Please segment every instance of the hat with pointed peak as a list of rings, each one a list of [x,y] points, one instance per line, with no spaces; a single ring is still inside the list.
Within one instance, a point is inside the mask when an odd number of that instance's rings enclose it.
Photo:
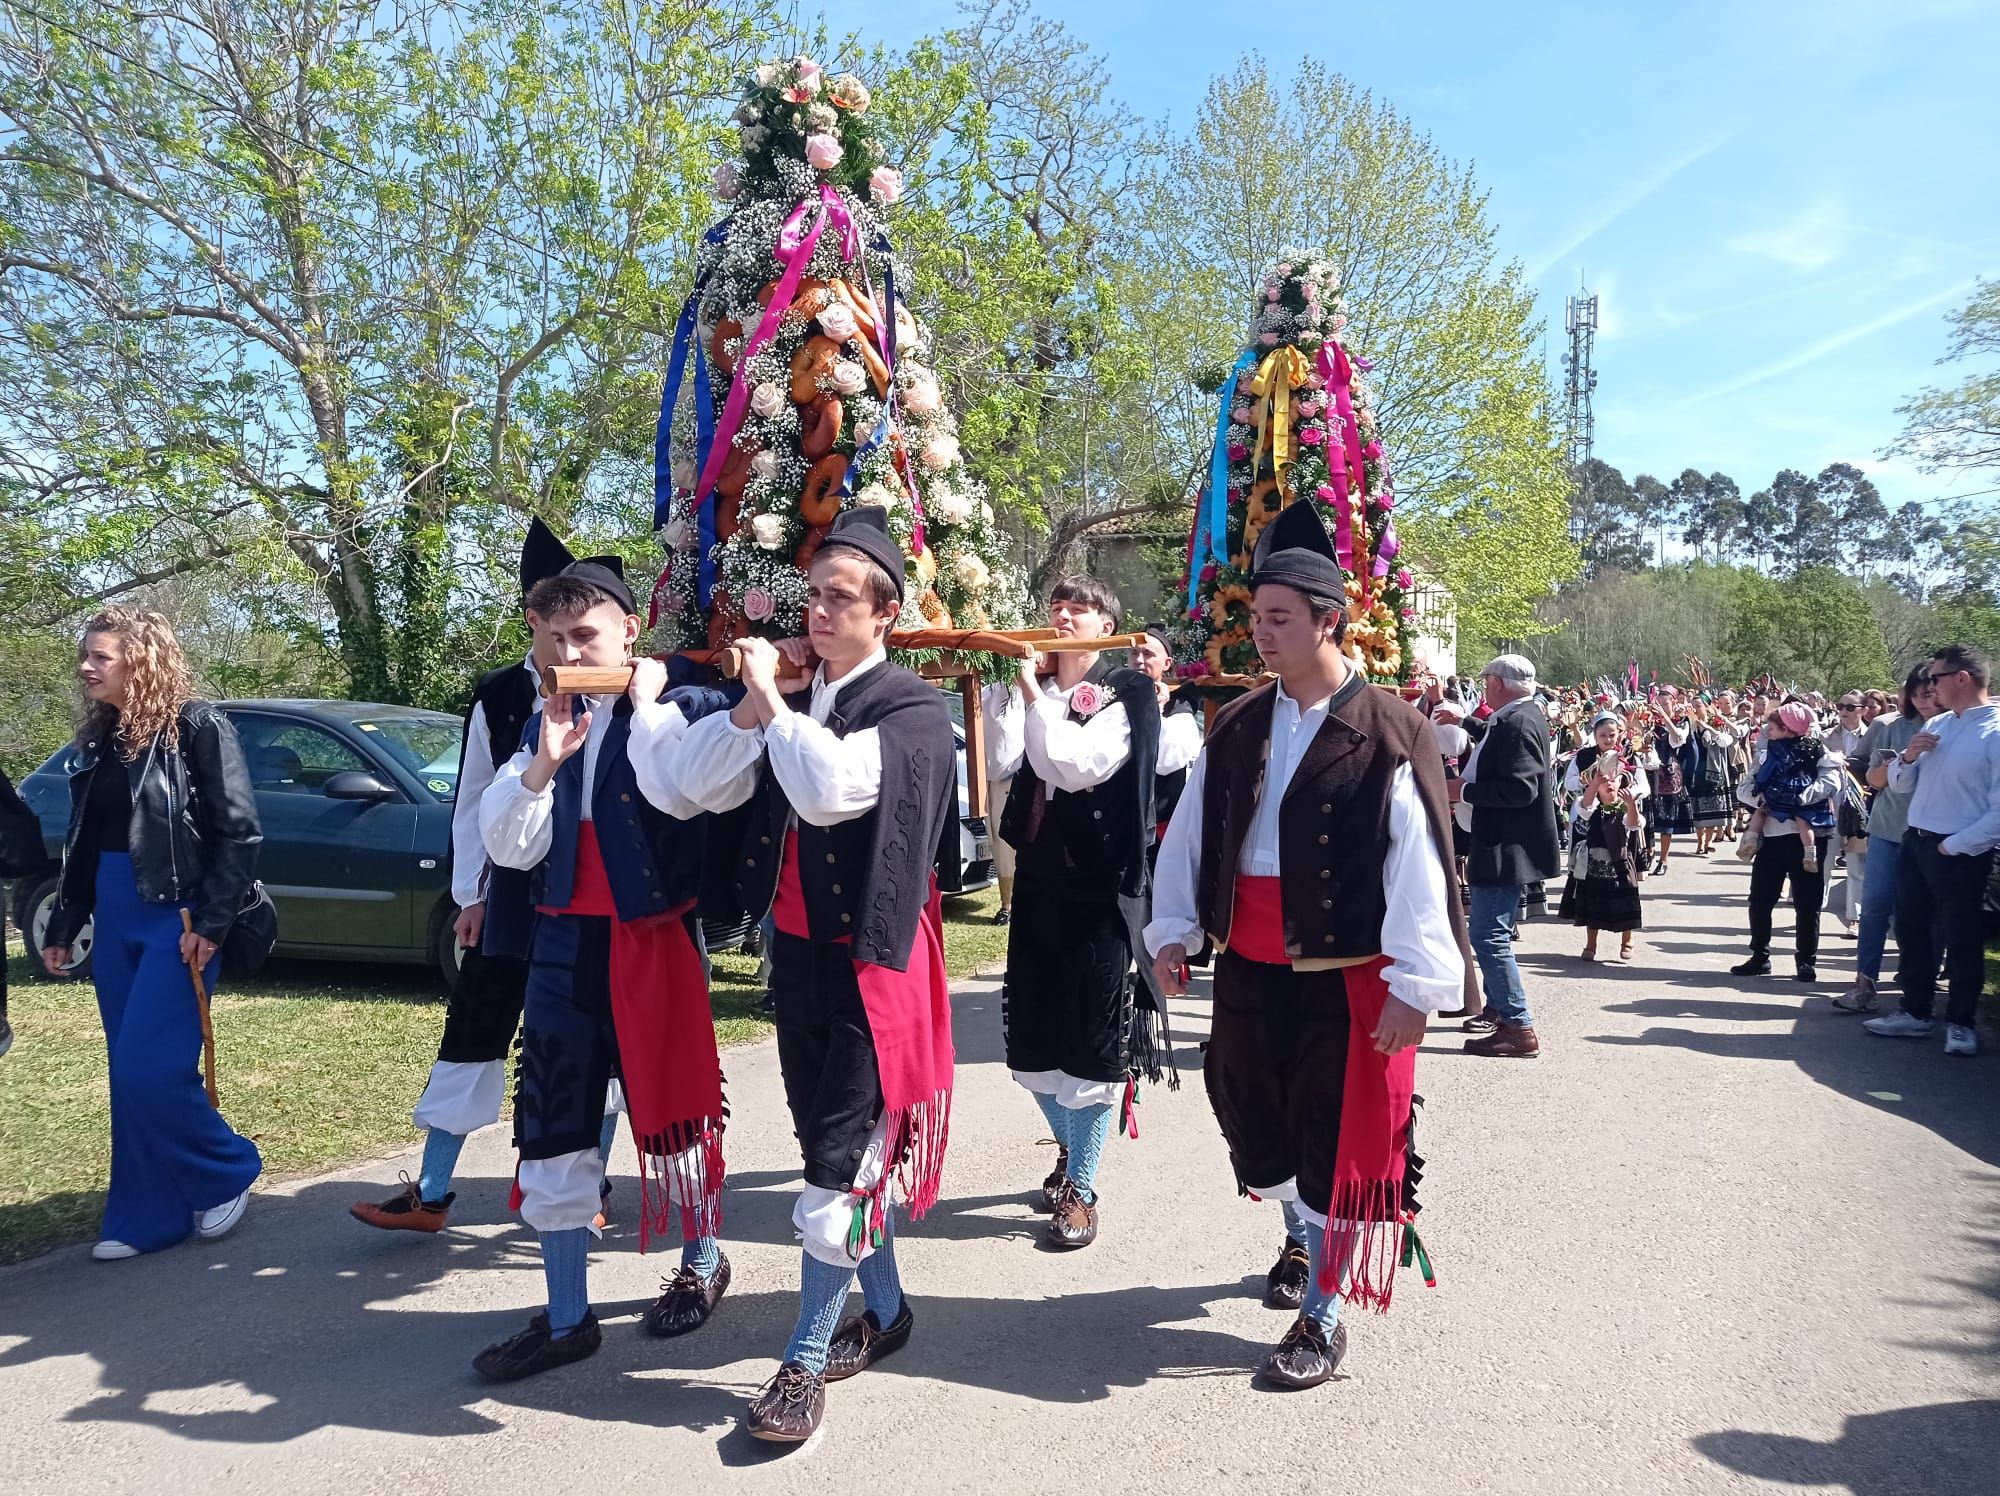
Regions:
[[[532,517],[521,551],[519,566],[520,591],[523,598],[541,581],[560,573],[576,559],[550,528],[538,517]]]
[[[1253,589],[1266,584],[1285,585],[1306,594],[1344,600],[1347,578],[1337,559],[1331,539],[1312,502],[1295,502],[1285,507],[1265,528],[1256,548],[1250,583]]]

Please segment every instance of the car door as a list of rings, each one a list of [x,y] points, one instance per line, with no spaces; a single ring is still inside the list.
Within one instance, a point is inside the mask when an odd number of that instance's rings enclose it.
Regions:
[[[264,837],[257,869],[278,910],[280,947],[300,953],[405,952],[422,934],[412,930],[411,865],[418,811],[399,786],[389,801],[330,800],[322,790],[333,774],[354,771],[372,773],[394,788],[397,780],[359,746],[327,724],[278,713],[231,708],[255,791]]]

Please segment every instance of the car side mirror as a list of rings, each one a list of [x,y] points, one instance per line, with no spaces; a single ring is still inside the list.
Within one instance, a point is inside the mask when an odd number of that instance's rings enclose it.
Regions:
[[[324,782],[321,792],[328,799],[349,801],[378,802],[395,798],[397,792],[393,787],[383,782],[376,774],[364,771],[342,771],[332,775]]]

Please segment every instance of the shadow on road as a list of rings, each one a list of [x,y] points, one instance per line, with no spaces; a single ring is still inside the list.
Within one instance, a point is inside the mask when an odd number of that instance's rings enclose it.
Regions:
[[[1835,1487],[1863,1496],[1992,1496],[2000,1463],[2000,1400],[1971,1400],[1848,1417],[1839,1438],[1822,1442],[1805,1438],[1733,1429],[1699,1436],[1692,1442],[1702,1453],[1728,1469],[1760,1479],[1794,1485]]]

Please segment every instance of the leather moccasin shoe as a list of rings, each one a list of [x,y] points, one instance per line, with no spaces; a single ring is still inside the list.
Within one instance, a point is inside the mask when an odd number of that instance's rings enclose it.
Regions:
[[[798,1361],[785,1362],[750,1404],[746,1420],[747,1433],[762,1441],[786,1444],[802,1444],[817,1430],[823,1418],[825,1399],[825,1377],[813,1373]]]
[[[1053,1213],[1045,1236],[1050,1246],[1064,1250],[1072,1250],[1088,1246],[1097,1239],[1099,1224],[1098,1212],[1095,1204],[1085,1202],[1075,1183],[1066,1176],[1057,1190]]]
[[[893,1320],[885,1330],[872,1310],[846,1320],[832,1336],[823,1379],[830,1383],[853,1376],[904,1346],[909,1340],[913,1326],[913,1312],[906,1294]]]
[[[1310,1273],[1308,1249],[1287,1238],[1276,1262],[1269,1271],[1263,1301],[1265,1307],[1282,1310],[1296,1314],[1302,1304]]]
[[[1503,1023],[1493,1033],[1467,1040],[1464,1046],[1465,1053],[1490,1057],[1535,1057],[1539,1052],[1539,1042],[1534,1027],[1527,1025]]]
[[[446,1227],[455,1192],[449,1192],[439,1202],[424,1202],[418,1184],[404,1174],[402,1191],[382,1202],[358,1202],[350,1207],[350,1213],[355,1219],[378,1229],[437,1233]]]
[[[1332,1376],[1347,1352],[1347,1333],[1345,1324],[1337,1324],[1330,1338],[1317,1323],[1302,1316],[1293,1325],[1279,1345],[1268,1356],[1262,1368],[1264,1378],[1275,1386],[1291,1390],[1299,1390],[1320,1385]]]
[[[1041,1211],[1046,1214],[1054,1211],[1059,1188],[1067,1177],[1068,1155],[1066,1147],[1058,1145],[1058,1152],[1054,1168],[1041,1184],[1039,1198]]]
[[[601,1330],[593,1311],[586,1311],[584,1318],[573,1330],[563,1336],[552,1335],[546,1311],[536,1314],[526,1329],[480,1353],[472,1362],[474,1371],[491,1382],[509,1382],[590,1357],[601,1347]]]
[[[671,1337],[688,1333],[704,1325],[729,1286],[731,1275],[729,1259],[723,1254],[714,1275],[704,1284],[696,1272],[684,1266],[662,1283],[662,1294],[644,1313],[645,1328],[654,1336]]]

